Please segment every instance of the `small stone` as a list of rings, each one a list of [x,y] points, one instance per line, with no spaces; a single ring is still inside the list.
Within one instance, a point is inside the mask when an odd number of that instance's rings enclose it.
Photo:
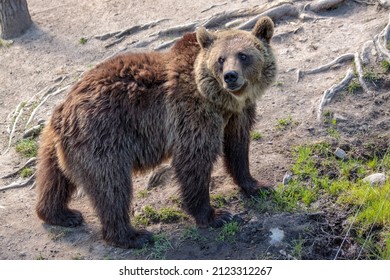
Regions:
[[[284,238],[284,231],[279,229],[280,228],[272,228],[271,230],[270,228],[271,235],[271,239],[269,243],[272,245],[274,245],[280,243]]]
[[[283,179],[283,185],[287,185],[291,180],[292,176],[291,172],[287,171],[284,176]]]
[[[334,117],[334,118],[338,124],[340,122],[344,122],[348,121],[347,117],[344,116],[339,114],[335,114]]]
[[[368,176],[363,179],[363,182],[367,182],[368,183],[372,186],[377,186],[384,185],[386,180],[386,175],[382,173],[376,173]]]
[[[337,148],[334,154],[335,154],[336,157],[343,160],[347,160],[348,158],[348,157],[345,151],[340,148]]]

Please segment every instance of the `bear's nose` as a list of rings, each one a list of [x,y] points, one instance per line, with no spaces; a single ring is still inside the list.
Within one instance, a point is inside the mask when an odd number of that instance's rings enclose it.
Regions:
[[[231,84],[237,81],[238,77],[238,73],[235,71],[229,71],[224,74],[224,80],[227,84]]]

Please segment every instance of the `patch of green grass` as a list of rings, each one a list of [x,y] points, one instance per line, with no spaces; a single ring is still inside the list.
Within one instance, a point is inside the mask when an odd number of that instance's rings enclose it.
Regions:
[[[328,193],[332,196],[335,197],[339,195],[341,193],[348,189],[351,183],[350,181],[346,180],[330,180],[328,184],[323,184],[322,186],[326,191]]]
[[[328,135],[338,140],[342,137],[341,136],[337,129],[334,127],[328,127],[326,131],[327,131]]]
[[[292,180],[287,186],[281,185],[277,188],[273,196],[273,201],[275,205],[274,211],[278,211],[293,212],[308,206],[315,201],[318,197],[317,190],[307,184],[304,184],[297,180]]]
[[[221,208],[225,206],[227,203],[227,201],[225,197],[221,194],[211,194],[210,197],[210,201],[212,206],[217,208]]]
[[[390,43],[387,44],[387,49],[390,50]]]
[[[157,210],[150,206],[145,206],[142,213],[141,214],[134,217],[134,224],[137,225],[141,225],[146,226],[155,223],[160,223],[158,222],[166,223],[170,223],[177,222],[186,218],[187,217],[182,211],[172,208],[166,207],[159,210]]]
[[[26,167],[20,172],[20,176],[23,178],[27,178],[33,175],[34,171],[32,168]]]
[[[79,44],[83,45],[87,43],[88,39],[84,37],[81,37],[79,40]]]
[[[257,140],[255,141],[262,139],[263,137],[263,136],[260,132],[256,131],[251,131],[250,134],[250,136],[252,140]]]
[[[330,144],[324,143],[310,145],[304,145],[295,148],[292,153],[294,163],[291,167],[292,175],[292,180],[285,186],[281,184],[274,192],[272,201],[274,206],[274,210],[291,212],[303,209],[309,209],[313,203],[321,198],[332,199],[336,204],[343,205],[348,209],[356,209],[350,213],[349,222],[355,221],[353,227],[356,239],[364,248],[364,258],[389,259],[390,255],[390,179],[386,182],[384,186],[372,187],[361,181],[364,177],[373,172],[383,172],[387,175],[390,170],[390,148],[384,153],[372,153],[372,157],[363,157],[356,159],[352,157],[347,160],[340,160],[335,157],[334,150]],[[294,256],[299,258],[299,242],[294,245]]]
[[[297,239],[299,240],[293,240],[292,243],[293,248],[292,255],[293,256],[297,259],[302,259],[302,254],[304,246],[304,244],[305,240],[301,238]]]
[[[325,110],[325,112],[324,110],[322,114],[323,116],[323,123],[326,124],[326,125],[330,123],[330,122],[333,117],[333,112],[329,110]]]
[[[339,197],[339,203],[345,203],[355,207],[357,215],[355,221],[350,216],[350,223],[354,222],[354,228],[356,231],[357,236],[362,246],[364,245],[364,250],[368,258],[381,259],[390,259],[390,195],[390,182],[389,179],[384,186],[374,188],[366,184],[358,183],[354,184],[351,188]]]
[[[344,194],[339,197],[339,202],[344,202],[353,205],[358,206],[362,205],[362,209],[358,214],[355,222],[360,225],[361,232],[368,230],[372,224],[376,223],[376,225],[383,227],[390,226],[390,201],[389,197],[390,189],[390,182],[388,181],[384,186],[375,188],[363,183],[356,183],[351,186]]]
[[[362,88],[361,84],[357,81],[356,80],[352,80],[348,86],[347,91],[349,92],[347,93],[353,94],[357,91],[361,89]]]
[[[15,147],[16,152],[17,152],[21,155],[28,158],[35,157],[37,156],[38,150],[38,144],[36,139],[30,138],[26,138],[28,139],[23,139],[18,142]]]
[[[231,243],[233,243],[235,240],[240,230],[240,227],[238,223],[234,221],[230,222],[229,222],[224,225],[217,238],[217,241],[225,241]]]
[[[323,123],[326,125],[328,125],[332,123],[334,119],[333,120],[334,113],[330,110],[325,110],[323,113]]]
[[[138,190],[137,197],[141,198],[145,198],[149,196],[149,192],[146,190],[140,190],[139,192]]]
[[[196,226],[192,225],[192,226],[187,227],[182,234],[182,239],[185,240],[201,241],[205,241],[206,239],[205,237],[200,234],[198,229]]]
[[[282,118],[277,120],[277,123],[276,128],[282,130],[283,130],[292,125],[293,124],[293,120],[291,116],[286,117],[288,118]]]
[[[363,78],[368,81],[371,82],[375,83],[376,82],[380,79],[379,78],[378,74],[377,74],[371,70],[367,69],[366,70],[364,74],[363,73]]]
[[[390,170],[390,146],[387,151],[384,155],[382,159],[379,161],[378,168],[379,169],[383,171]]]
[[[294,149],[292,155],[295,159],[295,162],[292,168],[293,173],[298,176],[299,179],[305,179],[310,178],[317,177],[317,175],[318,171],[313,158],[312,156],[313,154],[313,150],[312,146],[300,146]]]
[[[154,247],[153,245],[152,251],[148,256],[149,259],[165,259],[167,251],[171,249],[173,249],[173,247],[170,241],[166,235],[162,233],[158,234],[155,234],[153,237]]]
[[[378,159],[379,158],[375,157],[373,158],[367,162],[367,165],[370,169],[374,171],[378,169],[379,163]]]
[[[384,61],[381,61],[381,66],[384,71],[385,72],[389,72],[390,70],[390,62],[386,60],[382,60]]]
[[[340,161],[338,165],[339,175],[339,179],[345,180],[356,181],[356,179],[361,178],[366,174],[365,169],[367,169],[367,167],[363,165],[363,163],[359,161],[354,159],[349,159],[351,160],[344,161]]]

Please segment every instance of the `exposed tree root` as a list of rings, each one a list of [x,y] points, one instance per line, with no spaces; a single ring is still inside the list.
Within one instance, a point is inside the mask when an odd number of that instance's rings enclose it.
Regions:
[[[121,32],[120,33],[115,35],[116,38],[120,38],[126,36],[134,34],[140,31],[148,29],[153,27],[164,21],[166,21],[169,19],[162,19],[155,21],[141,25],[134,26],[126,29]]]
[[[269,16],[276,22],[286,17],[317,20],[318,17],[304,14],[303,11],[308,11],[315,12],[336,7],[344,2],[340,0],[319,0],[304,6],[301,4],[296,4],[295,1],[279,1],[275,3],[269,3],[265,5],[248,8],[229,11],[218,12],[205,19],[181,25],[175,26],[155,32],[149,35],[150,38],[142,41],[132,42],[127,45],[133,48],[142,48],[146,47],[160,39],[175,35],[179,37],[186,32],[193,32],[197,27],[202,26],[210,29],[225,24],[231,26],[238,26],[235,28],[246,30],[251,29],[259,18],[263,16]],[[95,38],[103,41],[113,37],[117,39],[105,45],[104,48],[109,48],[122,42],[125,37],[146,30],[155,26],[168,19],[163,19],[157,21],[141,25],[137,25],[126,29],[122,31],[112,32],[94,36]],[[166,43],[164,42],[153,49],[157,50],[164,49],[172,45],[173,40]],[[227,4],[227,2],[215,4],[202,11],[203,13],[213,8]],[[236,20],[248,17],[253,17],[241,24]]]
[[[355,54],[351,53],[347,53],[340,56],[328,63],[319,67],[309,70],[304,71],[300,70],[297,71],[297,82],[298,82],[306,75],[316,74],[327,71],[333,67],[340,64],[351,61],[355,58]]]
[[[324,106],[328,104],[333,98],[337,93],[345,89],[349,84],[354,76],[352,69],[349,69],[346,75],[342,81],[338,84],[334,85],[330,88],[324,91],[323,95],[320,102],[317,112],[317,119],[319,120],[321,119]]]
[[[122,37],[109,43],[103,46],[106,48],[109,48],[115,45],[120,43],[121,42],[126,38],[124,37]]]
[[[389,47],[390,41],[390,13],[389,15],[389,21],[385,28],[382,31],[382,32],[375,36],[374,41],[374,43],[378,52],[380,53],[380,55],[390,62],[390,49],[389,51],[390,45]]]
[[[14,182],[8,185],[1,187],[0,186],[0,191],[2,191],[10,189],[19,188],[27,186],[32,183],[34,182],[35,177],[35,173],[27,179],[26,180],[22,180],[17,182]]]
[[[29,126],[38,110],[49,98],[59,94],[63,92],[71,86],[69,85],[59,89],[57,89],[60,84],[69,77],[67,76],[63,76],[58,79],[56,84],[49,88],[45,88],[33,96],[27,101],[23,101],[19,103],[15,110],[8,116],[7,120],[9,124],[7,128],[7,132],[9,133],[8,144],[6,149],[1,154],[6,154],[9,150],[12,144],[15,134],[17,128],[20,124],[20,120],[21,120],[24,113],[29,111],[30,107],[38,101],[43,100],[34,109],[30,115],[28,120],[24,126],[26,128]],[[28,131],[28,130],[24,133],[31,133],[34,131]]]
[[[268,16],[275,22],[285,17],[289,17],[298,18],[300,13],[297,5],[291,4],[285,4],[272,8],[252,18],[246,22],[242,24],[237,27],[239,29],[247,30],[253,28],[258,19],[264,16]]]
[[[315,0],[317,1],[313,1],[305,6],[305,10],[309,10],[314,12],[318,12],[324,10],[332,9],[336,8],[345,1],[343,0]]]
[[[178,39],[179,41],[179,38],[175,38],[175,39],[165,42],[161,44],[154,48],[155,52],[156,51],[168,48],[174,44]]]
[[[200,12],[203,13],[212,9],[216,7],[223,6],[227,4],[227,2],[225,2],[218,4],[214,4],[205,9]]]
[[[103,41],[108,39],[120,33],[122,31],[117,31],[115,32],[110,32],[105,34],[97,35],[94,36],[95,39],[101,40]]]
[[[20,102],[22,103],[19,103],[15,111],[15,115],[16,115],[15,119],[13,121],[12,128],[10,132],[7,148],[6,149],[3,153],[4,154],[8,152],[10,148],[12,143],[12,139],[13,139],[17,124],[18,124],[19,120],[23,113],[25,105],[25,102]]]
[[[364,76],[363,69],[360,58],[359,53],[355,53],[354,61],[355,63],[355,68],[358,74],[358,79],[361,86],[366,93],[368,93],[370,92],[364,80]]]
[[[112,37],[114,37],[118,39],[123,38],[126,36],[132,35],[137,33],[141,31],[149,29],[155,26],[164,21],[166,21],[169,19],[161,19],[156,21],[155,21],[144,24],[132,26],[122,31],[109,32],[109,33],[94,36],[95,39],[101,40],[103,41],[108,39]],[[115,40],[113,43],[106,45],[106,49],[107,48],[116,44],[123,40],[124,39],[120,40]]]
[[[0,178],[1,179],[5,179],[13,177],[17,175],[24,169],[28,167],[34,166],[36,163],[37,158],[35,157],[28,159],[27,161],[23,166],[19,168],[15,171],[9,174],[5,175],[1,177]]]
[[[46,103],[48,99],[64,92],[69,88],[72,86],[70,85],[68,85],[55,91],[51,93],[46,95],[43,99],[37,106],[33,111],[30,116],[25,126],[27,127],[30,124],[39,108]]]
[[[193,22],[188,24],[175,26],[164,30],[159,31],[150,35],[151,37],[156,36],[159,38],[168,36],[172,36],[174,34],[181,34],[187,32],[193,31],[197,25],[197,22]]]
[[[303,71],[297,70],[297,82],[305,75],[310,74],[316,74],[328,70],[335,65],[348,61],[353,60],[355,64],[355,68],[360,85],[365,93],[372,94],[364,79],[364,72],[363,65],[369,65],[369,54],[373,46],[375,45],[379,55],[390,62],[389,37],[390,39],[390,13],[389,16],[389,21],[385,28],[376,36],[374,37],[373,41],[367,41],[363,46],[360,54],[357,52],[353,54],[350,53],[342,55],[331,62],[327,64],[311,70]],[[317,112],[317,119],[321,120],[323,107],[329,103],[335,94],[346,88],[354,76],[353,70],[349,69],[344,79],[340,83],[333,86],[325,91],[320,102]],[[319,3],[323,1],[315,1]],[[338,1],[332,1],[335,3]]]

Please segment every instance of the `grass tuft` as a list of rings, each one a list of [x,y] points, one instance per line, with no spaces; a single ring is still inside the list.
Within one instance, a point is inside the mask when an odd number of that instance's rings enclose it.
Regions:
[[[35,157],[37,156],[38,152],[38,144],[36,139],[30,138],[26,138],[28,139],[23,139],[18,142],[15,147],[16,152],[17,152],[21,155],[28,158]]]
[[[291,116],[286,117],[288,118],[282,118],[277,120],[277,123],[276,128],[282,130],[283,130],[292,125],[293,124],[293,120]]]
[[[87,43],[88,39],[84,37],[81,37],[79,40],[79,44],[83,45]]]
[[[263,138],[263,136],[260,132],[256,131],[251,131],[250,136],[252,140],[256,140],[257,141]]]
[[[150,206],[145,206],[142,213],[141,214],[134,217],[134,223],[137,225],[149,226],[148,225],[161,222],[162,223],[172,223],[177,222],[186,218],[187,217],[182,211],[172,208],[166,207],[159,210],[157,210]]]
[[[223,227],[217,238],[217,241],[225,241],[231,243],[233,243],[235,240],[240,230],[240,227],[238,223],[234,221],[231,222],[227,223],[223,226]]]

